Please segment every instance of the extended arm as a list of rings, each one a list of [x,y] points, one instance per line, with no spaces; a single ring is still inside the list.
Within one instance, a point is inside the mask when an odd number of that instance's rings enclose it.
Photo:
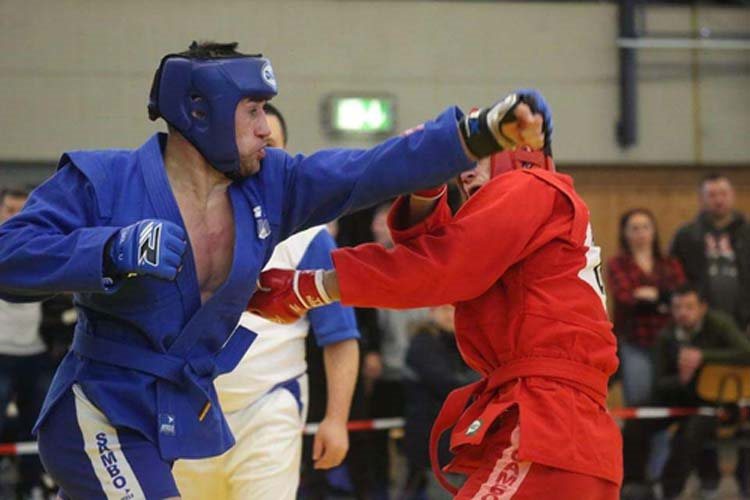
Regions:
[[[464,208],[460,217],[427,233],[410,239],[390,250],[372,244],[336,251],[333,255],[336,277],[327,272],[324,281],[332,284],[329,295],[338,296],[345,304],[395,308],[412,308],[453,303],[477,297],[483,293],[503,275],[508,268],[553,238],[562,236],[570,227],[561,221],[570,216],[570,207],[564,200],[556,213],[553,208],[558,200],[556,190],[530,175],[520,172],[513,178],[487,184]],[[547,223],[557,216],[557,223]]]
[[[540,94],[531,91],[515,93],[491,107],[464,115],[456,108],[449,108],[435,120],[428,122],[407,135],[393,138],[369,150],[327,150],[305,157],[286,158],[284,185],[286,190],[282,238],[302,228],[325,222],[342,214],[357,210],[404,193],[437,186],[472,166],[472,161],[501,150],[524,144],[537,149],[542,148],[551,129],[549,110]],[[543,114],[532,114],[531,107]]]
[[[275,270],[266,271],[261,277],[261,290],[254,295],[249,305],[251,309],[283,322],[305,310],[340,298],[349,305],[395,308],[411,308],[452,303],[476,297],[488,289],[514,263],[554,238],[562,236],[569,231],[570,205],[558,195],[556,190],[532,176],[519,172],[511,182],[490,183],[472,198],[460,217],[430,233],[416,237],[390,250],[379,245],[369,244],[333,252],[336,272],[309,271],[304,274]]]

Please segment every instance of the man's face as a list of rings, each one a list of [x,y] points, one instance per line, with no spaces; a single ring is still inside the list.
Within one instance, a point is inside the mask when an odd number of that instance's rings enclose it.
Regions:
[[[692,292],[680,295],[674,295],[671,302],[672,315],[676,325],[687,330],[694,330],[701,322],[707,311],[708,305],[701,300],[696,293]]]
[[[731,214],[734,209],[734,191],[732,186],[728,180],[724,178],[718,178],[720,179],[705,181],[701,189],[701,203],[703,210],[709,213],[716,218],[724,218]]]
[[[23,196],[6,195],[4,196],[0,205],[0,222],[4,222],[21,211],[28,198],[29,197]]]
[[[268,126],[270,130],[270,134],[266,140],[268,146],[276,148],[285,149],[286,147],[286,140],[280,120],[274,115],[266,114]]]
[[[462,172],[459,176],[459,182],[463,192],[470,197],[476,193],[482,186],[490,180],[491,176],[491,161],[489,156],[478,161],[476,167],[473,169]]]
[[[240,160],[240,175],[246,177],[257,173],[260,169],[260,162],[265,156],[265,150],[266,142],[271,132],[263,106],[266,101],[256,101],[246,98],[241,100],[236,109],[235,116],[235,134]]]

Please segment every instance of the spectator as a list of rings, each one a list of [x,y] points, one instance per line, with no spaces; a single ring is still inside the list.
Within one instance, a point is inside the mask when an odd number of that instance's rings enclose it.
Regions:
[[[701,211],[695,219],[678,230],[672,245],[671,252],[683,265],[689,282],[705,290],[710,307],[726,312],[733,317],[742,330],[746,330],[750,321],[750,226],[743,215],[735,210],[735,193],[730,181],[725,175],[714,173],[704,177],[700,187]]]
[[[406,418],[404,447],[409,466],[408,476],[403,497],[408,500],[420,498],[435,500],[451,497],[435,480],[430,470],[429,447],[429,438],[432,425],[447,395],[454,389],[472,382],[478,378],[477,374],[466,366],[458,351],[455,338],[454,317],[454,308],[450,305],[430,308],[430,318],[419,325],[414,336],[411,340],[406,357],[406,379],[405,383],[406,403]],[[441,442],[440,451],[440,460],[442,464],[448,463],[450,456],[447,439]]]
[[[31,431],[39,413],[51,379],[53,370],[44,342],[40,334],[42,311],[39,303],[10,303],[0,300],[0,434],[6,423],[6,410],[10,401],[15,401],[18,411],[18,440],[29,441],[33,439]],[[32,455],[19,458],[19,481],[17,485],[17,494],[22,498],[40,498],[43,493],[43,485],[41,477],[43,471],[39,457]],[[7,189],[2,194],[0,200],[0,223],[4,222],[20,211],[28,198],[28,192],[18,189]]]
[[[401,310],[377,309],[375,313],[377,324],[377,351],[368,351],[363,361],[363,375],[366,390],[370,389],[370,417],[375,418],[384,418],[401,417],[404,413],[405,402],[404,397],[403,374],[410,333],[416,324],[428,319],[428,309]],[[373,456],[371,462],[375,498],[387,498],[391,480],[390,474],[391,466],[389,448],[389,430],[372,432]],[[387,223],[387,217],[390,207],[389,203],[376,207],[371,226],[374,241],[389,249],[393,244]]]
[[[670,319],[668,302],[671,292],[685,280],[680,264],[674,259],[662,256],[654,215],[649,210],[638,208],[629,211],[622,215],[619,226],[620,252],[608,262],[608,272],[610,291],[614,297],[614,330],[617,335],[625,400],[628,405],[641,405],[650,401],[653,381],[652,351],[659,331],[667,325]]]
[[[673,325],[661,331],[656,347],[656,401],[662,404],[678,406],[698,406],[706,403],[696,393],[697,376],[702,366],[712,363],[750,364],[750,341],[736,326],[730,317],[719,311],[710,310],[706,301],[695,287],[687,285],[677,290],[672,299]],[[704,459],[703,448],[707,441],[714,438],[717,426],[716,418],[697,415],[679,420],[678,429],[672,441],[671,452],[663,473],[662,482],[665,499],[676,498],[682,491],[691,471],[696,469],[701,479],[701,487],[708,493],[717,490],[720,476],[716,460],[709,464]],[[742,480],[740,486],[743,494],[747,494],[747,486]],[[738,466],[738,473],[742,467],[741,462]]]

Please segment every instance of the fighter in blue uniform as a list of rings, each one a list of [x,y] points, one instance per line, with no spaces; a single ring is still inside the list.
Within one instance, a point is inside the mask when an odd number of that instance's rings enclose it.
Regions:
[[[269,133],[262,105],[278,92],[270,62],[260,56],[236,53],[236,44],[195,44],[185,53],[165,55],[155,76],[148,109],[151,119],[162,118],[168,123],[169,134],[156,134],[136,150],[73,151],[62,155],[57,173],[34,191],[23,211],[0,227],[0,298],[27,302],[64,291],[74,291],[79,315],[73,346],[59,367],[36,426],[42,463],[61,487],[61,498],[82,499],[114,498],[121,499],[178,497],[170,467],[175,458],[197,458],[221,454],[234,443],[217,401],[213,378],[234,368],[256,335],[236,324],[255,288],[256,278],[277,242],[301,230],[405,192],[437,185],[471,167],[473,160],[517,144],[539,142],[550,122],[542,97],[531,90],[515,93],[491,107],[464,115],[453,106],[409,136],[395,137],[369,150],[328,149],[306,157],[264,147]]]

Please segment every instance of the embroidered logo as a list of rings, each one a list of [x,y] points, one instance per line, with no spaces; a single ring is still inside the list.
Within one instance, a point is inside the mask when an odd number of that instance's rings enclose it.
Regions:
[[[263,80],[276,91],[277,84],[273,70],[269,62],[267,62],[263,67],[261,73]]]
[[[156,268],[159,264],[160,244],[160,238],[162,230],[162,223],[149,222],[141,231],[139,237],[138,265],[148,264]]]
[[[269,221],[264,216],[262,207],[259,205],[253,207],[253,216],[256,222],[256,230],[258,238],[262,240],[267,238],[271,234],[271,230]]]
[[[474,434],[482,427],[482,423],[481,419],[476,419],[478,420],[473,421],[467,429],[466,432],[466,436],[470,436]]]
[[[118,460],[115,454],[108,446],[108,438],[106,433],[101,432],[95,435],[100,460],[110,478],[112,479],[112,484],[118,489],[122,489],[127,488],[127,480],[118,466]],[[129,489],[125,489],[126,496],[122,498],[131,498]]]
[[[159,432],[165,435],[174,436],[176,432],[175,417],[170,414],[159,414]]]
[[[513,493],[517,491],[519,485],[518,482],[522,473],[516,450],[512,454],[508,463],[506,463],[497,476],[495,484],[489,488],[489,493],[494,496],[486,496],[483,498],[497,498],[501,497],[509,492]]]

